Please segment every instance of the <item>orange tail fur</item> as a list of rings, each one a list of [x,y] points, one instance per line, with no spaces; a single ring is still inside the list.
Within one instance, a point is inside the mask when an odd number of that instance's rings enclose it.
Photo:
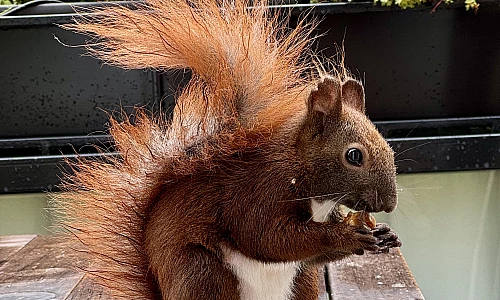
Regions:
[[[195,113],[201,118],[211,119],[225,117],[249,127],[266,123],[271,111],[276,124],[276,106],[285,116],[295,108],[294,102],[305,87],[301,75],[310,66],[306,48],[310,41],[309,36],[315,25],[302,21],[294,31],[286,27],[287,19],[278,17],[277,9],[272,15],[263,0],[257,1],[252,9],[247,8],[248,0],[151,0],[144,4],[137,4],[135,10],[117,6],[100,10],[90,17],[82,17],[74,24],[65,27],[93,37],[86,45],[89,53],[110,64],[129,69],[145,68],[158,70],[177,69],[191,69],[194,75],[190,85],[186,90],[189,95],[181,95],[178,102],[185,106],[191,115]],[[211,131],[219,129],[208,126],[211,122],[203,120]]]

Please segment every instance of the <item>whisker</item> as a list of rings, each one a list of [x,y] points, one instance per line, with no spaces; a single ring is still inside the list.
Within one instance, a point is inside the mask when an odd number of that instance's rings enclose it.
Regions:
[[[307,221],[306,224],[310,222],[312,220],[313,220],[316,215],[320,212],[321,212],[322,208],[329,203],[327,202],[329,201],[325,201],[317,211],[313,214],[311,216]]]
[[[398,209],[397,211],[398,213],[393,214],[395,218],[395,224],[401,224],[400,219],[400,215],[406,223],[411,222],[412,220],[403,209]],[[393,223],[392,225],[394,225]]]
[[[402,188],[396,190],[398,191],[415,190],[431,190],[440,189],[443,187],[441,186],[434,186],[432,187],[418,187],[406,188]]]
[[[356,206],[360,203],[361,199],[358,199],[358,200],[354,205],[353,207],[358,207]]]
[[[334,205],[332,205],[325,215],[323,219],[323,222],[327,222],[326,221],[329,217],[332,212],[337,206],[335,203]]]
[[[326,222],[326,218],[330,215],[333,210],[334,209],[338,207],[339,206],[339,202],[345,197],[349,194],[353,193],[352,192],[348,192],[350,193],[347,193],[335,201],[335,202],[329,210],[325,216],[324,222],[325,220]]]
[[[322,222],[326,222],[328,219],[330,215],[336,206],[334,203],[328,210],[326,214],[324,216]]]
[[[329,204],[330,203],[328,202],[332,200],[326,200],[328,201],[325,201],[318,211],[317,211],[308,219],[306,223],[309,223],[322,209],[325,205]],[[346,193],[342,196],[338,198],[332,206],[332,209],[331,207],[326,215],[327,217],[331,211],[338,203],[340,201],[349,194],[352,192],[348,192],[350,193]],[[324,220],[325,222],[326,218],[326,216]]]
[[[428,144],[432,143],[432,141],[428,141],[430,142],[423,143],[409,148],[404,150],[405,151],[400,152],[395,155],[395,158],[402,154],[406,152],[422,146],[424,146]]]
[[[329,216],[333,210],[335,208],[339,207],[340,204],[339,203],[341,200],[349,194],[353,193],[351,192],[350,192],[337,199],[328,212],[327,216]]]
[[[319,198],[332,196],[337,195],[342,195],[347,193],[349,192],[338,192],[340,193],[323,194],[325,195],[314,196],[302,198],[293,199],[283,200],[277,201],[280,202],[285,202],[298,201],[302,201],[315,199]]]
[[[421,124],[419,123],[417,123],[408,133],[405,137],[406,138],[402,140],[397,146],[396,148],[399,148],[405,140],[407,138],[410,136],[410,135],[414,130],[415,129]]]
[[[335,201],[334,206],[337,205],[338,205],[339,202],[345,197],[349,194],[353,193],[351,192],[349,192],[345,194],[341,197],[336,200],[338,201]]]
[[[425,178],[416,182],[412,182],[413,187],[422,183],[430,181],[438,177],[436,174],[435,176],[431,176],[427,178]]]
[[[396,160],[395,163],[397,163],[405,161],[410,161],[415,163],[419,165],[421,164],[413,159],[407,158],[404,159]]]

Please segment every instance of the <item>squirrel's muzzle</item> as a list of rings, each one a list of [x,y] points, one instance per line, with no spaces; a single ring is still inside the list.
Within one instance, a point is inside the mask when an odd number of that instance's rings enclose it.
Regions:
[[[380,176],[379,180],[373,190],[376,194],[371,196],[374,198],[370,203],[375,206],[375,211],[380,212],[385,211],[383,212],[389,213],[395,210],[397,206],[398,200],[396,188],[396,180],[395,175],[391,174],[390,176]]]
[[[383,211],[387,213],[389,213],[395,210],[396,209],[398,200],[397,199],[397,194],[394,188],[394,191],[385,192],[376,192],[374,204],[375,204],[375,211],[379,212]]]
[[[382,212],[390,213],[396,209],[398,200],[396,190],[396,185],[394,180],[389,180],[385,182],[381,181],[380,180],[376,186],[367,187],[360,195],[355,209],[360,209],[364,210],[368,212]]]

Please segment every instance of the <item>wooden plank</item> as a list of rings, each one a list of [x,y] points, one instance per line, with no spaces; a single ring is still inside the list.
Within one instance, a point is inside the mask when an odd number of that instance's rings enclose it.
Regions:
[[[18,272],[28,270],[55,268],[66,268],[70,269],[77,268],[82,268],[87,266],[87,261],[81,257],[78,253],[69,250],[67,243],[49,236],[38,236],[13,255],[0,267],[0,271],[9,272]]]
[[[110,300],[113,298],[108,294],[107,294],[104,288],[100,286],[95,283],[89,278],[86,275],[77,285],[66,299],[67,300],[77,300],[81,299],[96,300]],[[322,267],[319,274],[319,295],[318,300],[330,300],[329,295],[326,288],[325,279],[325,273]]]
[[[70,294],[65,300],[78,300],[82,299],[95,300],[111,300],[112,298],[110,295],[106,293],[103,287],[93,282],[91,278],[85,276],[77,285]]]
[[[110,300],[113,298],[108,294],[107,294],[104,288],[93,282],[91,278],[85,276],[78,284],[67,298],[64,299],[69,300],[77,300],[81,299],[96,300]],[[325,270],[321,267],[319,274],[319,295],[318,300],[329,300],[329,295],[326,288],[325,279]]]
[[[329,295],[326,287],[325,276],[325,268],[320,268],[319,275],[319,295],[318,300],[329,300]]]
[[[18,235],[16,236],[0,236],[0,266],[6,262],[10,257],[22,248],[33,239],[37,236],[35,235]]]
[[[396,300],[423,300],[424,298],[405,261],[399,249],[394,248],[387,254],[367,254],[360,256],[353,255],[347,259],[327,265],[328,280],[330,284],[331,295],[334,300],[375,299]]]
[[[82,268],[87,266],[87,261],[83,256],[67,249],[67,244],[63,241],[45,236],[21,236],[17,237],[0,237],[0,249],[4,262],[0,267],[0,299],[63,299],[74,300],[79,299],[108,300],[112,298],[103,289],[75,268]],[[382,299],[412,299],[417,300],[424,299],[404,260],[399,249],[391,249],[389,254],[368,254],[361,256],[353,256],[343,261],[327,265],[327,280],[320,271],[320,293],[319,300]]]
[[[38,236],[33,239],[23,247],[10,256],[7,261],[0,266],[0,299],[65,299],[82,279],[84,274],[73,267],[77,266],[85,266],[86,262],[68,250],[65,243],[48,236]]]
[[[82,278],[83,274],[64,268],[51,268],[45,269],[26,270],[17,272],[0,272],[0,299],[66,299],[67,296]]]
[[[81,299],[96,300],[110,300],[113,298],[108,294],[107,294],[104,288],[93,282],[91,278],[85,276],[77,285],[71,293],[65,300],[77,300]],[[329,300],[329,294],[326,288],[325,275],[325,269],[321,267],[319,274],[319,295],[318,300]]]

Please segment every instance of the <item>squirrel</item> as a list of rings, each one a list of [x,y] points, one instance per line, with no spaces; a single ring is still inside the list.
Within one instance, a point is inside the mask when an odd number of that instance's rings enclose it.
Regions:
[[[178,96],[172,117],[137,109],[133,120],[110,118],[109,131],[119,155],[96,159],[79,158],[61,184],[62,192],[53,196],[64,238],[74,241],[72,248],[87,254],[93,263],[85,271],[117,299],[146,299],[291,300],[318,299],[318,265],[367,251],[380,251],[401,245],[397,235],[384,223],[373,229],[343,223],[342,206],[365,212],[391,212],[397,207],[396,174],[393,151],[365,114],[365,97],[363,84],[339,71],[335,76],[316,71],[315,54],[308,50],[316,23],[303,20],[293,29],[286,28],[287,16],[278,16],[267,7],[265,1],[254,2],[250,9],[248,0],[148,0],[129,7],[113,5],[82,15],[64,28],[90,36],[86,46],[90,54],[109,64],[127,69],[190,70],[192,77]]]

